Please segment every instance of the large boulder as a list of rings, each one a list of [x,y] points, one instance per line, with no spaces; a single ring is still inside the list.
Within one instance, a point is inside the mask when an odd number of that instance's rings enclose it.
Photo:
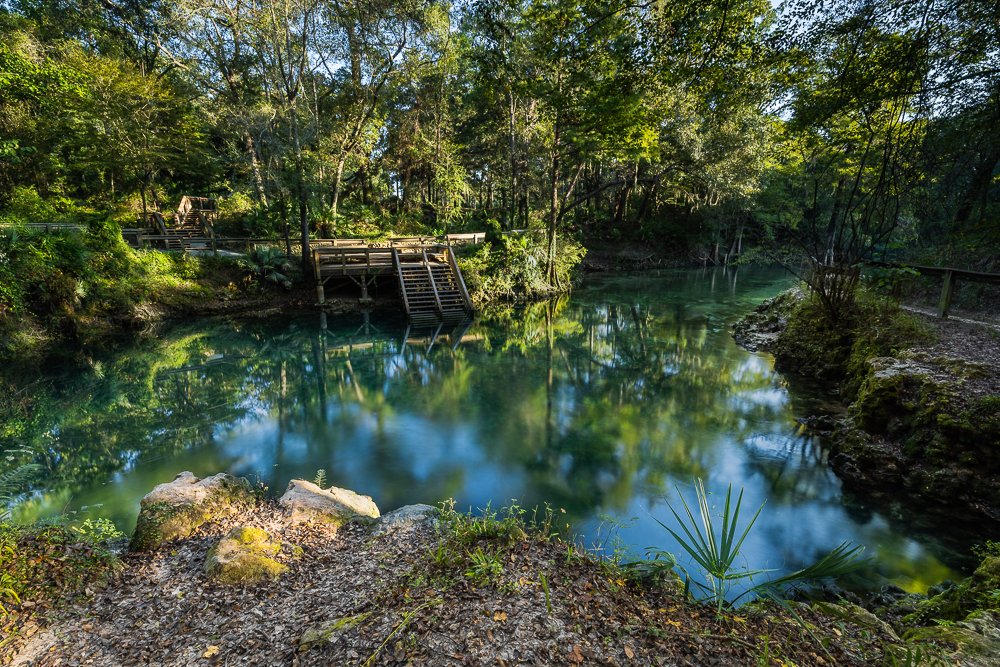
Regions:
[[[275,579],[287,570],[287,566],[272,558],[280,552],[281,546],[263,529],[243,526],[233,529],[210,550],[206,558],[205,569],[207,574],[218,581],[228,584],[245,584],[254,583],[266,579]]]
[[[285,492],[279,500],[279,504],[289,512],[292,523],[315,521],[337,527],[348,521],[357,517],[376,519],[380,517],[379,509],[370,496],[363,496],[350,490],[334,487],[323,489],[308,481],[296,479],[290,482]]]
[[[219,517],[231,515],[240,507],[253,503],[255,498],[252,488],[247,480],[222,473],[202,479],[197,478],[193,473],[186,471],[181,473],[171,482],[158,485],[140,501],[140,512],[130,545],[130,549],[139,551],[156,549],[165,542],[189,536],[204,523]]]

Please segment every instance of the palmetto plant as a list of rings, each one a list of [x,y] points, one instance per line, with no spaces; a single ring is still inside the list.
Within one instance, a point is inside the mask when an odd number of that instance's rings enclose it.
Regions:
[[[287,289],[293,285],[287,274],[291,268],[291,263],[285,254],[276,248],[268,246],[255,246],[241,262],[245,269],[262,279],[282,285]]]
[[[654,518],[676,541],[703,571],[705,582],[693,581],[690,576],[668,553],[654,547],[647,549],[654,562],[660,562],[680,570],[688,590],[693,586],[705,593],[701,600],[715,605],[719,613],[726,606],[733,605],[745,596],[753,595],[780,600],[785,588],[794,584],[841,576],[857,569],[865,563],[860,557],[865,548],[844,542],[809,566],[786,575],[753,585],[732,600],[727,598],[733,582],[755,578],[766,573],[770,570],[742,568],[735,566],[744,544],[763,508],[763,503],[743,527],[739,527],[743,496],[742,488],[733,504],[732,485],[728,486],[721,518],[713,516],[703,481],[698,479],[695,484],[698,506],[698,517],[681,495],[683,514],[667,503],[680,532]]]

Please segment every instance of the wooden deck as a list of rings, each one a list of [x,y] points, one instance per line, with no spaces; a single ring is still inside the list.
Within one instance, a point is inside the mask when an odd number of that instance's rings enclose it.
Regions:
[[[325,290],[327,282],[335,278],[347,278],[361,287],[361,303],[371,303],[367,289],[380,277],[394,277],[398,283],[405,312],[412,323],[425,323],[468,319],[473,314],[473,306],[451,246],[434,243],[426,243],[421,240],[388,247],[346,246],[336,245],[314,248],[312,254],[318,301],[322,305],[326,299]]]

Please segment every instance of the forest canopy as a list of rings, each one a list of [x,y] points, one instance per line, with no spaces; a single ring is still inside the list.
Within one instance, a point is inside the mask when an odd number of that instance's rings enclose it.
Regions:
[[[650,1],[474,0],[452,4],[433,0],[7,0],[0,10],[0,223],[86,221],[100,216],[132,227],[137,212],[157,207],[167,210],[184,193],[218,198],[224,234],[259,236],[285,233],[339,236],[487,229],[544,229],[550,263],[558,236],[590,242],[621,240],[655,244],[704,261],[727,262],[755,247],[792,249],[820,264],[849,265],[868,258],[933,252],[939,260],[988,268],[996,263],[1000,229],[1000,5],[989,0],[792,0],[776,6],[767,0]]]

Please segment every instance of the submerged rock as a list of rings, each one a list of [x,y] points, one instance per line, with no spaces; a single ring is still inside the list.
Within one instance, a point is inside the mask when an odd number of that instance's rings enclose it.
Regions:
[[[155,549],[165,542],[189,536],[199,527],[214,518],[232,514],[241,506],[254,502],[255,498],[252,488],[247,480],[222,473],[202,479],[197,478],[193,473],[186,471],[181,473],[171,482],[158,485],[140,501],[140,511],[135,531],[130,543],[130,549],[138,551]]]
[[[206,557],[205,570],[212,577],[223,583],[231,584],[244,583],[254,583],[266,579],[275,579],[286,571],[289,567],[271,558],[280,552],[282,545],[272,539],[267,532],[259,528],[242,526],[234,528],[211,549]]]
[[[315,521],[329,524],[336,527],[356,517],[364,517],[375,519],[380,517],[379,509],[370,496],[363,496],[350,490],[336,487],[323,489],[311,482],[296,479],[291,480],[285,492],[279,500],[279,504],[289,512],[292,523]]]

